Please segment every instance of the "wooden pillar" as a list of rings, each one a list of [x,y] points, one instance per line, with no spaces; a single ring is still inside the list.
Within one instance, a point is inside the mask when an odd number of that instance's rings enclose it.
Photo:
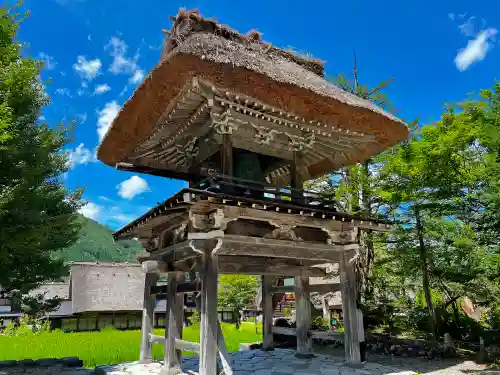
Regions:
[[[142,322],[141,340],[140,357],[140,363],[148,363],[152,362],[152,345],[150,341],[150,336],[153,332],[154,316],[154,312],[156,299],[155,295],[151,295],[151,287],[157,284],[156,283],[158,278],[157,274],[147,273],[145,274],[144,295],[143,299]],[[98,325],[98,315],[96,318],[96,325]],[[127,328],[128,326],[128,319],[127,321]]]
[[[182,303],[179,306],[177,292],[178,276],[174,273],[169,273],[168,275],[167,296],[165,340],[164,361],[164,373],[169,375],[174,374],[181,373],[181,367],[182,353],[180,350],[176,350],[175,345],[176,339],[179,339],[182,331]]]
[[[312,358],[312,341],[307,332],[311,329],[311,307],[309,287],[309,276],[299,276],[295,278],[296,309],[296,325],[297,349],[296,356],[302,358]]]
[[[272,276],[262,276],[261,284],[262,290],[262,300],[263,322],[263,342],[262,349],[265,351],[269,351],[274,349],[273,328],[273,298],[271,290],[272,286],[273,278]]]
[[[201,311],[200,316],[201,320],[200,329],[200,356],[199,375],[217,375],[217,361],[216,357],[217,353],[218,324],[217,297],[217,269],[216,260],[212,255],[212,250],[205,249],[203,256],[202,280],[201,303]]]
[[[228,176],[233,176],[233,150],[231,138],[231,134],[226,133],[222,135],[221,155],[221,159],[222,171],[223,175]]]
[[[358,320],[356,314],[357,305],[356,304],[356,283],[355,266],[353,262],[348,262],[353,255],[348,250],[347,252],[343,252],[339,266],[341,282],[341,293],[344,327],[344,344],[347,363],[351,365],[360,365],[361,363],[358,330]]]

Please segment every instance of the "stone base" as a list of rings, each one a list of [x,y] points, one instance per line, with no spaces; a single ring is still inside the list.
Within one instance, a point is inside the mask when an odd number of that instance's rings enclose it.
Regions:
[[[240,352],[230,353],[233,361],[232,367],[235,375],[354,375],[382,375],[386,374],[401,375],[412,375],[416,373],[409,371],[402,371],[392,367],[369,363],[362,369],[355,369],[347,366],[342,358],[316,354],[313,358],[297,358],[295,350],[283,349],[276,349],[270,353],[259,350],[249,350]],[[159,375],[163,366],[162,362],[156,362],[148,364],[141,364],[134,362],[109,366],[101,366],[95,369],[93,374],[98,375]],[[198,375],[199,357],[183,357],[182,366],[183,374]]]

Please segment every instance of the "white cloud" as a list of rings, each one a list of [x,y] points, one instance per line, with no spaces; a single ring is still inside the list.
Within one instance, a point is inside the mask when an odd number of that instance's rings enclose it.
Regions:
[[[455,21],[455,14],[453,13],[448,13],[448,15],[449,19],[453,21],[454,19]]]
[[[100,74],[100,70],[102,66],[100,59],[96,58],[97,59],[87,60],[85,56],[77,56],[77,62],[73,66],[74,69],[83,79],[91,81],[98,75]]]
[[[59,88],[55,90],[55,94],[71,97],[71,94],[69,89],[67,88]]]
[[[68,164],[70,168],[72,168],[80,164],[86,165],[87,164],[96,161],[95,154],[82,143],[74,149],[66,150],[68,157]]]
[[[87,37],[88,41],[91,41],[92,39],[92,35],[90,34],[89,33]]]
[[[137,61],[139,58],[139,54],[137,53],[132,57],[127,56],[128,47],[126,43],[118,37],[115,36],[111,38],[109,43],[105,46],[105,50],[114,58],[109,68],[109,71],[114,74],[129,74],[130,76],[129,83],[137,84],[144,78],[144,71],[140,69]]]
[[[136,175],[122,182],[117,186],[118,190],[118,195],[125,199],[131,199],[138,195],[148,191],[149,187],[147,181]]]
[[[44,67],[49,70],[54,70],[57,64],[57,63],[53,57],[43,52],[41,52],[39,53],[39,57],[44,63]]]
[[[96,220],[98,219],[102,211],[102,206],[96,204],[91,202],[87,202],[84,206],[80,208],[79,213],[86,217],[91,219]]]
[[[112,101],[105,104],[104,108],[98,112],[99,115],[97,125],[97,132],[100,140],[102,140],[112,122],[118,114],[120,107],[116,101]]]
[[[105,84],[96,85],[94,90],[94,94],[98,94],[97,95],[103,94],[111,90],[111,88],[107,83],[103,83]]]
[[[138,69],[137,61],[138,55],[133,58],[127,57],[127,53],[128,47],[126,43],[122,40],[115,36],[111,38],[109,44],[105,46],[105,50],[109,51],[110,55],[113,57],[113,61],[110,67],[109,66],[109,71],[114,74],[126,73],[130,74],[134,72]]]
[[[141,82],[143,80],[144,76],[144,71],[139,69],[137,69],[129,79],[129,83],[133,84],[137,84]]]
[[[467,46],[463,49],[458,52],[455,58],[455,65],[459,71],[464,71],[468,69],[471,65],[475,63],[483,60],[486,56],[488,52],[492,47],[492,41],[497,33],[497,30],[493,28],[489,28],[479,32],[474,40],[469,40]]]

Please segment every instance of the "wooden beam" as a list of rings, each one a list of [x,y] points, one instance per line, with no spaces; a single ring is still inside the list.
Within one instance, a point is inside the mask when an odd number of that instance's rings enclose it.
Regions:
[[[265,351],[269,351],[274,349],[273,331],[273,315],[274,313],[272,295],[272,287],[273,277],[269,275],[265,276],[262,276],[261,282],[262,292],[262,300],[263,322],[263,340],[262,349]]]
[[[191,352],[200,353],[200,344],[195,342],[185,341],[180,339],[176,339],[175,342],[175,348],[182,351],[187,351]],[[149,334],[150,340],[151,344],[159,344],[164,345],[165,341],[164,337],[156,335],[151,334],[150,336]]]
[[[346,250],[351,250],[359,248],[358,244],[350,245],[331,245],[318,243],[269,239],[254,237],[234,235],[225,235],[222,245],[217,252],[218,255],[239,255],[269,257],[314,260],[320,262],[337,262],[340,258],[341,253]]]
[[[308,286],[310,293],[323,293],[336,292],[341,290],[340,284],[316,284]],[[295,286],[278,286],[272,288],[271,292],[274,294],[287,293],[295,293]]]
[[[311,330],[307,333],[311,339],[321,339],[326,340],[339,341],[343,342],[344,340],[344,336],[345,336],[343,332],[327,331],[321,331]]]
[[[224,337],[218,317],[217,318],[217,343],[219,351],[221,358],[221,360],[225,375],[233,375],[232,364],[232,360],[227,350]],[[201,315],[201,294],[198,294],[195,299],[195,303],[197,312]]]
[[[307,332],[307,336],[312,339],[320,339],[336,341],[344,341],[344,333],[340,332],[328,331],[324,331],[310,330]],[[297,336],[297,331],[295,328],[281,327],[272,327],[273,334],[278,334],[292,336]]]
[[[233,176],[233,147],[231,138],[231,134],[223,134],[222,137],[221,153],[221,157],[222,171],[225,176]]]
[[[140,359],[139,358],[140,363],[151,363],[153,359],[152,352],[152,347],[148,336],[153,332],[154,322],[155,296],[151,294],[151,288],[157,283],[158,276],[150,273],[145,275],[145,280],[143,301],[142,318],[141,338]]]
[[[344,344],[347,363],[353,365],[359,365],[361,362],[360,352],[356,311],[356,296],[357,292],[356,287],[356,282],[355,267],[353,262],[350,262],[350,253],[344,253],[339,266],[341,281],[341,292],[343,316],[344,320],[345,344]]]
[[[182,293],[197,292],[201,291],[201,282],[197,281],[188,281],[190,282],[178,283],[177,285],[177,289],[176,293]],[[168,285],[156,285],[151,288],[151,294],[157,295],[157,300],[159,296],[160,295],[166,295],[168,289]]]
[[[295,278],[296,311],[297,350],[296,355],[298,358],[312,357],[312,339],[307,335],[311,327],[311,307],[309,287],[309,277],[300,276]]]
[[[217,319],[218,315],[217,306],[217,269],[216,260],[211,250],[206,249],[203,255],[202,284],[201,311],[200,338],[201,347],[200,356],[199,375],[217,375],[217,363],[216,359],[217,351]]]
[[[279,334],[291,336],[296,336],[296,330],[295,328],[281,327],[272,327],[273,334]]]
[[[180,350],[176,350],[175,343],[175,339],[180,339],[182,330],[183,299],[180,304],[176,294],[177,284],[178,279],[176,273],[169,273],[168,278],[167,306],[166,317],[165,343],[164,357],[164,361],[166,373],[170,374],[181,373],[180,369],[182,352]],[[181,324],[179,328],[179,320]]]

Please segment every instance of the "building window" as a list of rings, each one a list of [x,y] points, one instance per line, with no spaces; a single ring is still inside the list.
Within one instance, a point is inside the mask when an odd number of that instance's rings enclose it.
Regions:
[[[165,318],[162,316],[158,318],[158,327],[160,328],[164,328],[165,326]]]
[[[232,321],[233,319],[233,313],[231,312],[224,311],[222,314],[222,321]]]
[[[136,315],[133,315],[129,316],[129,328],[135,329],[140,328],[141,328],[142,323],[141,321],[141,317]]]
[[[72,331],[76,331],[77,329],[77,319],[75,318],[70,318],[68,319],[63,319],[62,322],[61,328],[62,330],[67,332]]]
[[[96,317],[82,317],[79,319],[78,326],[78,330],[82,331],[86,331],[95,330],[96,326]]]
[[[111,315],[100,315],[99,318],[98,324],[98,328],[101,329],[111,327],[113,327],[113,316]]]
[[[123,329],[127,328],[127,317],[126,315],[122,315],[120,316],[115,316],[114,321],[114,327],[118,329]]]

